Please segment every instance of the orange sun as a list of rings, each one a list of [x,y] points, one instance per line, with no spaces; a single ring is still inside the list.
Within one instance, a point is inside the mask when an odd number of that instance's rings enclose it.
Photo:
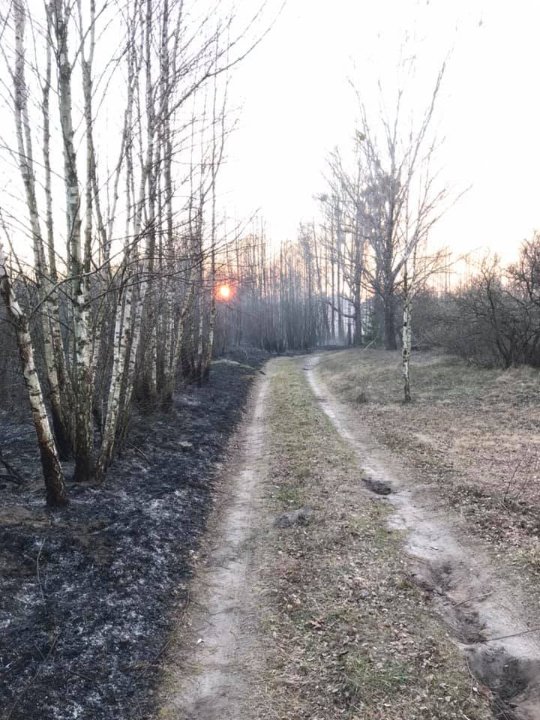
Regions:
[[[230,285],[226,284],[219,284],[216,290],[216,296],[218,300],[225,301],[230,300],[232,296],[232,289]]]

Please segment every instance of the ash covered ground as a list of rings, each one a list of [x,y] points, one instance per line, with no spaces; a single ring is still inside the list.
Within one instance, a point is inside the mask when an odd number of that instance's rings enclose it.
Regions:
[[[189,387],[177,395],[172,412],[134,419],[127,448],[111,468],[106,483],[100,488],[69,485],[71,504],[64,512],[48,513],[45,509],[33,429],[28,423],[15,422],[5,413],[0,416],[1,444],[4,457],[20,472],[25,481],[19,485],[0,479],[0,716],[4,720],[141,720],[151,715],[160,657],[171,628],[171,609],[188,601],[187,585],[191,574],[192,559],[212,504],[212,488],[216,462],[221,461],[228,439],[240,419],[255,372],[244,366],[219,361],[213,366],[210,383],[202,388]],[[255,364],[253,357],[240,361]]]

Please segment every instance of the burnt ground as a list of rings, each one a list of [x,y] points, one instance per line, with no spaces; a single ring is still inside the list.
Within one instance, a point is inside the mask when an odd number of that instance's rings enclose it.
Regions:
[[[3,413],[0,417],[2,453],[24,479],[20,484],[0,479],[0,716],[4,720],[141,720],[151,714],[159,662],[168,642],[171,610],[189,602],[188,587],[193,561],[212,504],[213,476],[242,412],[255,373],[244,365],[219,362],[213,366],[210,382],[204,388],[188,387],[177,395],[171,413],[135,418],[126,450],[113,466],[103,488],[69,485],[71,504],[64,512],[46,512],[32,427]],[[254,365],[254,358],[236,358]]]

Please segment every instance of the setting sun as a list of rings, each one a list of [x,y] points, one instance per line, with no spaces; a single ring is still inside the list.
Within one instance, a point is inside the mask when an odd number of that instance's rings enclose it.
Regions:
[[[224,301],[231,299],[232,295],[232,289],[230,285],[222,284],[217,287],[216,291],[216,295],[217,299]]]

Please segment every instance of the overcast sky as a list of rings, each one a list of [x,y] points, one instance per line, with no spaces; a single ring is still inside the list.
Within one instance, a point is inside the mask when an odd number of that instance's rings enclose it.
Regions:
[[[420,107],[427,103],[438,68],[447,54],[451,53],[439,110],[439,136],[446,138],[438,158],[445,184],[457,191],[473,186],[433,231],[437,241],[454,246],[458,251],[487,246],[509,258],[540,223],[540,108],[538,34],[540,26],[540,1],[516,0],[511,4],[502,0],[380,0],[376,3],[357,0],[290,0],[269,36],[238,71],[233,82],[231,98],[233,105],[242,105],[238,128],[228,147],[228,163],[222,179],[223,199],[231,213],[243,216],[260,207],[274,241],[293,236],[300,220],[311,220],[316,210],[311,196],[324,189],[323,171],[326,154],[335,146],[347,143],[355,128],[356,102],[348,81],[352,80],[369,103],[373,101],[372,89],[380,78],[387,87],[394,81],[401,48],[417,57],[418,79],[412,92]]]

